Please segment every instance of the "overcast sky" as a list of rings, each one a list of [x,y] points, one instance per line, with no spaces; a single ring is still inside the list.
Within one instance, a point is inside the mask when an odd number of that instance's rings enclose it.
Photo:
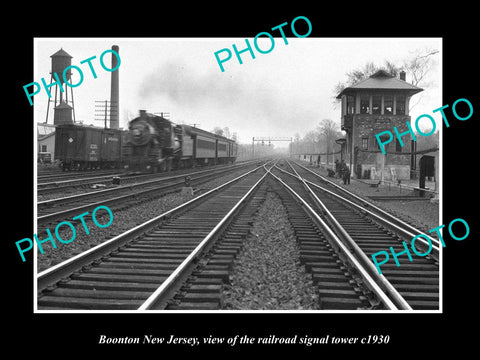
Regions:
[[[152,112],[168,112],[171,120],[178,123],[192,124],[196,123],[198,127],[210,131],[215,127],[229,127],[230,132],[237,132],[241,143],[251,143],[252,136],[293,137],[296,132],[302,136],[308,131],[314,129],[322,119],[331,119],[340,124],[340,107],[332,105],[333,87],[340,81],[346,81],[346,73],[371,62],[381,65],[387,60],[398,63],[411,56],[415,50],[434,48],[440,50],[438,66],[432,68],[429,79],[434,85],[422,94],[421,102],[411,112],[412,119],[423,113],[432,114],[432,110],[443,105],[441,95],[442,43],[440,38],[288,38],[287,46],[281,37],[275,39],[275,48],[269,54],[260,54],[254,49],[256,58],[252,59],[248,51],[242,54],[243,64],[239,64],[235,56],[223,64],[226,72],[221,72],[214,55],[216,51],[226,48],[232,49],[232,44],[236,44],[239,50],[245,48],[245,38],[207,38],[201,39],[169,38],[146,39],[136,38],[44,38],[35,39],[34,80],[40,84],[42,76],[49,84],[51,67],[51,56],[61,48],[72,56],[72,65],[80,66],[84,75],[83,83],[73,89],[76,120],[103,127],[103,121],[95,121],[95,101],[109,100],[111,73],[103,70],[100,64],[100,54],[118,44],[121,63],[119,68],[120,90],[120,127],[126,128],[128,121],[137,116],[139,108]],[[44,122],[47,108],[47,93],[43,90],[34,97],[36,122]],[[98,77],[94,79],[88,66],[79,62],[96,55],[92,63]],[[259,43],[262,49],[268,49],[270,42],[267,37]],[[111,67],[111,57],[109,53],[104,57],[106,66]],[[80,80],[74,69],[72,82],[76,84]],[[49,123],[53,123],[53,112],[50,107]]]

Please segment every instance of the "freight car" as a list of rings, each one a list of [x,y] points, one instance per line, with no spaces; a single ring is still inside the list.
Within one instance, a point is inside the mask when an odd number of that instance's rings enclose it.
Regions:
[[[149,171],[154,172],[180,168],[190,168],[198,166],[229,163],[236,161],[237,151],[237,144],[233,140],[187,125],[177,125],[160,116],[154,115],[141,110],[140,116],[130,121],[124,153],[127,164],[128,171],[135,172]]]
[[[81,170],[94,169],[115,168],[123,166],[122,147],[125,142],[126,132],[122,130],[72,124],[56,125],[55,146],[55,159],[59,161],[62,170]]]

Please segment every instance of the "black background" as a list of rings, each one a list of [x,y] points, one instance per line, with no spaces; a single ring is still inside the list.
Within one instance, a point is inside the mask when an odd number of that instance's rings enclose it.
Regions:
[[[3,23],[3,68],[8,80],[3,83],[3,139],[8,141],[2,148],[4,221],[3,228],[3,276],[4,344],[18,353],[79,356],[115,353],[136,355],[150,350],[162,357],[166,352],[189,353],[223,351],[228,353],[254,351],[321,355],[327,352],[339,355],[345,351],[352,351],[356,354],[391,356],[395,354],[414,358],[442,354],[447,348],[463,353],[474,346],[477,326],[474,316],[478,310],[475,231],[477,206],[474,197],[477,193],[477,120],[480,109],[478,99],[478,37],[474,36],[474,5],[450,4],[447,10],[444,5],[423,9],[417,4],[398,3],[394,6],[362,2],[356,6],[346,3],[334,5],[319,2],[315,7],[295,7],[290,3],[262,6],[249,6],[245,3],[224,3],[216,6],[203,3],[193,8],[185,2],[180,10],[165,3],[123,3],[110,4],[101,10],[96,4],[78,3],[56,5],[41,4],[19,10],[17,21]],[[249,38],[300,15],[308,17],[313,26],[312,37],[443,37],[443,103],[451,106],[445,111],[451,123],[443,132],[443,224],[460,217],[470,224],[470,237],[460,242],[453,240],[444,232],[447,246],[444,250],[443,279],[444,308],[442,314],[144,314],[33,314],[33,257],[28,255],[26,263],[22,263],[14,242],[33,235],[33,109],[26,100],[23,85],[33,82],[33,37],[230,37]],[[212,335],[219,337],[242,335],[267,337],[272,334],[285,337],[300,336],[320,337],[324,336],[363,337],[370,335],[390,335],[389,345],[253,346],[203,346],[192,348],[188,346],[115,346],[97,345],[100,334],[111,336],[141,336],[145,334],[168,338],[170,334],[201,337]],[[468,121],[459,121],[452,116],[451,105],[459,98],[467,98],[473,104],[474,114]]]

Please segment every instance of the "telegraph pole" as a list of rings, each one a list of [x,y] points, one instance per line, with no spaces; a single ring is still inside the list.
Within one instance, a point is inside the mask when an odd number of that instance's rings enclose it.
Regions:
[[[104,121],[104,129],[108,128],[107,125],[107,119],[111,119],[112,115],[117,115],[117,120],[118,118],[118,114],[117,107],[112,107],[111,104],[113,102],[106,100],[102,101],[95,101],[96,105],[95,106],[95,120],[98,121]]]
[[[152,113],[155,115],[159,115],[163,118],[168,119],[170,118],[170,113],[168,112],[156,112]]]

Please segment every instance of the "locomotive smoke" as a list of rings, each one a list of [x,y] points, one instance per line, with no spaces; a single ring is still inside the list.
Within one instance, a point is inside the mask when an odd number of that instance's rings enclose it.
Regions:
[[[163,64],[144,80],[139,92],[140,98],[152,98],[160,96],[166,96],[181,106],[194,110],[201,110],[208,107],[221,110],[223,114],[232,114],[231,122],[235,122],[235,126],[257,126],[265,125],[271,127],[272,124],[292,133],[298,131],[292,118],[301,119],[302,122],[317,122],[318,116],[315,112],[308,109],[303,109],[293,105],[301,102],[291,96],[287,89],[278,89],[271,79],[259,78],[248,79],[244,77],[232,76],[219,76],[218,72],[205,73],[201,74],[195,73],[185,65],[171,61]],[[232,117],[241,117],[243,122],[235,121]],[[253,123],[249,125],[246,119],[251,119]]]
[[[193,74],[185,65],[180,65],[176,62],[167,62],[160,68],[146,78],[140,91],[139,95],[142,97],[152,97],[160,95],[166,95],[179,104],[193,107],[206,101],[216,101],[231,104],[235,98],[235,94],[239,94],[242,90],[238,83],[230,82],[217,82],[219,76]]]

